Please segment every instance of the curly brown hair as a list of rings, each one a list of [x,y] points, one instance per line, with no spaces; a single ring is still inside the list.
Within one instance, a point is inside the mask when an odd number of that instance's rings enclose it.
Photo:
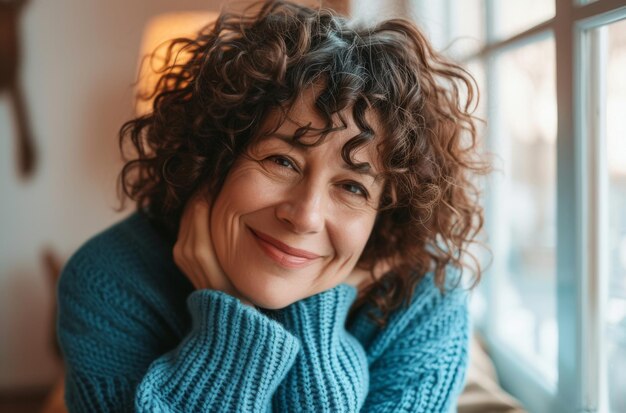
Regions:
[[[316,9],[281,1],[266,1],[241,14],[224,13],[200,31],[194,39],[181,38],[170,41],[157,88],[145,99],[154,99],[152,112],[126,122],[120,130],[120,148],[130,141],[134,156],[127,159],[119,178],[122,202],[127,197],[137,202],[137,207],[175,236],[184,204],[198,187],[206,185],[217,194],[234,161],[245,152],[268,113],[279,108],[285,115],[305,88],[322,84],[314,105],[327,126],[318,132],[323,140],[331,131],[347,127],[344,116],[351,115],[361,132],[346,143],[341,156],[350,164],[354,150],[374,139],[374,130],[365,120],[365,112],[372,110],[378,115],[384,135],[379,148],[385,183],[377,220],[358,265],[373,272],[375,263],[392,259],[393,267],[362,292],[352,309],[369,301],[380,313],[369,313],[382,326],[391,312],[411,299],[414,288],[426,274],[433,271],[436,284],[442,289],[451,276],[447,268],[471,269],[476,282],[480,277],[480,265],[467,250],[483,226],[483,211],[479,203],[479,190],[471,177],[488,172],[489,166],[481,157],[473,112],[478,98],[475,82],[467,71],[439,55],[412,22],[401,19],[387,20],[372,27],[360,26],[325,9]],[[302,127],[294,140],[311,129]],[[332,124],[338,114],[342,124]]]

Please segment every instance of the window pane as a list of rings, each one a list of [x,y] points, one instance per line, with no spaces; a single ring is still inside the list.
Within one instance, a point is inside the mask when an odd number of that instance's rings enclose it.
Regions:
[[[478,94],[479,98],[477,107],[473,114],[479,119],[476,121],[477,134],[480,144],[480,149],[483,153],[487,151],[485,139],[486,133],[486,93],[485,68],[482,60],[474,59],[465,64],[465,69],[472,75],[476,82],[478,89]],[[486,314],[488,310],[488,302],[482,288],[476,288],[472,294],[471,307],[471,312],[475,326],[482,328],[487,323]],[[485,248],[476,244],[471,244],[470,251],[480,260],[483,269],[488,266],[490,259],[489,251]],[[484,194],[486,190],[485,186],[486,182],[483,178],[473,177],[476,178],[475,183]],[[480,240],[487,245],[489,241],[484,238],[484,234],[481,234]]]
[[[476,125],[477,127],[477,136],[480,138],[481,144],[484,144],[484,138],[486,134],[486,128],[487,108],[486,103],[487,93],[484,64],[482,60],[473,59],[468,62],[464,66],[466,70],[470,73],[476,82],[478,89],[478,104],[473,114],[478,120]]]
[[[550,38],[498,55],[495,65],[494,115],[491,132],[494,149],[502,161],[500,182],[494,195],[495,222],[491,223],[494,255],[493,277],[497,277],[497,306],[495,319],[496,331],[502,340],[526,359],[550,382],[555,383],[557,372],[556,281],[556,215],[556,119],[555,50],[554,40]]]
[[[555,16],[555,0],[528,0],[524,1],[493,1],[495,19],[494,20],[496,35],[500,38],[508,37],[522,32]]]
[[[607,309],[608,325],[608,380],[611,411],[619,412],[626,411],[626,339],[626,75],[626,21],[621,21],[608,26],[608,61],[606,67],[606,115],[604,119],[606,123],[607,155],[609,178],[609,249],[609,297]]]
[[[463,59],[478,52],[484,46],[485,38],[484,9],[484,0],[453,0],[450,9],[450,37],[452,41],[449,51],[450,55],[458,59]]]

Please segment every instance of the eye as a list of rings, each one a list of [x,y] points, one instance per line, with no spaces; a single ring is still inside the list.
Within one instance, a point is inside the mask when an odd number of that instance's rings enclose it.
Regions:
[[[288,158],[283,156],[278,155],[274,155],[267,158],[266,159],[266,160],[279,167],[285,168],[289,168],[295,170],[296,170],[296,168],[293,162]]]
[[[354,195],[363,197],[367,199],[369,195],[366,189],[361,185],[357,183],[351,182],[347,182],[349,183],[342,183],[341,186],[344,190]]]

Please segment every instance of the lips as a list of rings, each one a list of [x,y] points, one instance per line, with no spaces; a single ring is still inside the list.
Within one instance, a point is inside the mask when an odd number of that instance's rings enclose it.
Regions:
[[[312,259],[319,258],[320,256],[311,252],[305,250],[293,248],[273,238],[268,235],[258,231],[252,230],[252,231],[257,237],[266,242],[271,244],[280,250],[287,254],[294,256],[303,258]]]
[[[255,239],[263,251],[272,259],[281,265],[290,268],[300,268],[308,265],[321,256],[306,250],[299,249],[291,247],[261,232],[250,229]]]

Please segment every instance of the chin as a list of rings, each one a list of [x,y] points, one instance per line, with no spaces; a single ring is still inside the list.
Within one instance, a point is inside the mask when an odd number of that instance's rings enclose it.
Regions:
[[[289,297],[269,295],[250,295],[249,298],[252,303],[256,306],[265,309],[272,310],[276,310],[281,309],[287,307],[297,301],[299,299]]]
[[[284,300],[280,301],[267,301],[253,300],[254,305],[257,307],[262,308],[268,310],[279,310],[289,306],[291,304],[296,301],[289,301],[285,302]]]
[[[245,285],[240,287],[233,283],[240,293],[256,306],[262,308],[270,310],[278,310],[286,307],[301,299],[306,297],[306,294],[295,291],[292,285],[277,285],[273,283],[268,283],[264,285],[261,283],[256,283],[253,285]]]

